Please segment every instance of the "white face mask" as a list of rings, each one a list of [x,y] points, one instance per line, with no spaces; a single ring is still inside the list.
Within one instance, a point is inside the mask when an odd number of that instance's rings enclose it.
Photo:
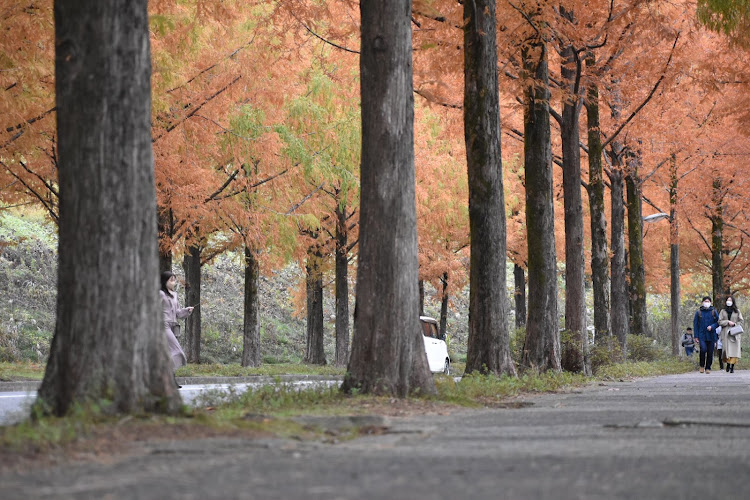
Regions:
[[[711,302],[706,301],[704,302],[703,303],[703,307],[707,309],[708,308],[711,306]]]
[[[731,300],[727,300],[726,303],[727,306],[731,307],[733,305],[733,301]]]

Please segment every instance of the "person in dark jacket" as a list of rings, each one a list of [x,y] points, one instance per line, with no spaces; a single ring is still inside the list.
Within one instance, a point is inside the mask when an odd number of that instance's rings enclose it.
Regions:
[[[695,341],[692,328],[688,327],[686,331],[681,338],[681,345],[685,348],[685,352],[687,357],[691,357],[694,351]]]
[[[707,296],[702,299],[702,305],[699,310],[695,313],[693,321],[693,327],[695,338],[698,340],[700,348],[699,363],[699,369],[700,373],[710,373],[714,352],[714,346],[717,340],[717,335],[716,330],[718,326],[719,315],[712,305],[710,297]]]

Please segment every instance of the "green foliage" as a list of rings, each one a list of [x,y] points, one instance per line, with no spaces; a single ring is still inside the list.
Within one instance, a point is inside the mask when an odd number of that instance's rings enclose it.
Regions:
[[[0,247],[8,245],[15,246],[28,240],[38,242],[42,249],[53,251],[57,250],[57,227],[48,220],[46,213],[42,209],[24,208],[19,208],[10,210],[0,210]]]
[[[311,413],[324,407],[334,405],[349,397],[340,392],[336,383],[326,387],[302,388],[277,381],[275,384],[264,386],[256,390],[249,390],[241,393],[232,388],[227,391],[217,391],[202,393],[197,399],[197,406],[225,406],[224,410],[240,409],[244,412],[281,415]]]
[[[580,362],[582,358],[582,345],[580,337],[569,330],[565,329],[561,331],[561,365],[564,370],[571,372],[583,372],[583,367]]]
[[[643,377],[685,373],[695,370],[695,362],[691,360],[683,360],[675,358],[669,358],[651,362],[640,361],[636,362],[630,361],[623,363],[612,364],[601,366],[597,373],[597,378],[605,380],[622,380],[637,377]]]
[[[150,29],[159,36],[163,36],[175,29],[175,23],[172,17],[158,14],[152,14],[149,18]]]
[[[614,337],[607,337],[591,347],[590,356],[591,367],[594,375],[597,375],[602,367],[608,366],[617,363],[621,363],[623,360],[623,355],[622,350],[616,338]]]
[[[556,373],[551,371],[539,374],[528,373],[517,377],[486,375],[475,373],[464,376],[458,384],[451,377],[436,377],[436,386],[438,390],[437,400],[469,406],[474,406],[500,400],[517,395],[523,392],[543,392],[558,391],[571,386],[579,386],[587,383],[591,380],[582,375],[568,372]]]
[[[727,35],[735,42],[746,47],[750,44],[750,35],[748,29],[750,26],[750,0],[698,0],[696,12],[698,20],[710,29],[717,32],[721,32]]]
[[[56,263],[55,250],[57,245],[56,228],[47,219],[41,210],[16,209],[0,212],[0,361],[10,362],[20,360],[44,361],[48,355],[56,305]]]
[[[621,348],[615,337],[609,337],[600,343],[593,346],[591,350],[591,361],[593,373],[597,376],[610,370],[616,366],[626,366],[630,364],[645,363],[655,363],[668,362],[673,359],[668,348],[658,343],[655,339],[640,335],[627,335],[627,360],[624,360]]]
[[[653,339],[644,335],[627,335],[627,347],[628,361],[638,362],[643,361],[649,362],[664,359],[667,355],[665,348],[661,346]]]
[[[509,346],[513,360],[518,365],[521,360],[523,352],[523,347],[525,343],[526,333],[526,327],[522,327],[511,330],[510,335],[510,341]]]

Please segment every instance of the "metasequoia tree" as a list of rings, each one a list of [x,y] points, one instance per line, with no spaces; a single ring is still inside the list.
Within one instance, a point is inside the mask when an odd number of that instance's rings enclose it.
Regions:
[[[506,304],[506,230],[500,137],[500,120],[498,83],[495,0],[464,3],[464,130],[468,171],[470,238],[471,246],[470,279],[469,330],[466,369],[467,374],[475,371],[515,375],[516,370],[510,354]]]
[[[56,102],[58,123],[60,206],[57,322],[49,360],[36,405],[43,411],[62,417],[75,405],[110,400],[108,412],[178,411],[181,402],[173,381],[157,291],[159,287],[156,236],[155,197],[150,126],[150,58],[146,1],[55,1],[56,79]]]
[[[49,218],[57,224],[59,216],[59,193],[57,179],[58,159],[55,116],[53,3],[48,1],[27,5],[5,2],[2,15],[4,29],[0,39],[0,51],[2,58],[0,77],[0,113],[3,119],[0,135],[0,197],[6,206],[33,204],[43,207]]]
[[[605,209],[605,187],[602,160],[603,151],[600,128],[599,111],[599,92],[596,80],[592,79],[587,82],[585,103],[587,120],[588,170],[588,193],[591,240],[591,260],[592,290],[594,310],[594,336],[597,343],[611,336],[610,307],[610,277],[608,261],[609,255],[606,232],[607,224]],[[596,66],[594,53],[588,53],[586,59],[586,67],[592,67]]]
[[[448,312],[451,296],[467,284],[468,278],[466,262],[469,243],[468,213],[466,203],[468,196],[468,187],[463,160],[464,147],[460,140],[444,127],[440,110],[418,106],[415,115],[415,139],[416,191],[419,245],[419,268],[422,308],[419,314],[424,314],[424,281],[429,282],[437,292],[437,298],[440,304],[439,323],[440,333],[444,335],[447,331]]]
[[[283,46],[266,43],[271,38],[278,39],[276,28],[252,3],[218,4],[203,9],[200,5],[157,3],[154,15],[157,69],[154,84],[158,97],[154,120],[160,214],[168,216],[161,237],[162,256],[169,256],[173,247],[185,253],[187,304],[198,300],[200,289],[200,267],[222,252],[239,250],[244,255],[247,295],[244,301],[243,362],[255,365],[260,362],[259,325],[256,264],[261,265],[258,249],[268,248],[262,259],[265,266],[281,261],[272,252],[286,253],[285,245],[272,244],[284,225],[266,224],[265,219],[275,219],[274,202],[257,205],[251,202],[258,190],[273,190],[272,181],[290,169],[278,160],[280,145],[273,126],[282,120],[282,97],[291,93],[291,62],[279,57]],[[199,362],[201,314],[193,314],[188,322],[188,355],[192,361]],[[273,229],[267,234],[260,232],[260,227]],[[182,43],[186,37],[195,41],[191,44]],[[230,230],[230,238],[219,234]]]
[[[627,172],[625,177],[627,204],[628,249],[629,267],[629,282],[631,313],[630,333],[638,335],[644,335],[648,334],[646,303],[645,275],[643,249],[642,189],[639,171],[641,159],[639,149],[630,153],[627,158]]]
[[[526,210],[528,253],[528,273],[529,303],[534,305],[534,313],[528,316],[522,363],[527,368],[542,370],[560,370],[560,341],[557,311],[557,285],[554,220],[553,167],[551,145],[549,102],[550,96],[547,52],[548,48],[541,25],[543,20],[534,10],[527,13],[529,20],[528,37],[521,48],[524,76],[528,81],[524,97],[524,154],[526,189]]]
[[[351,359],[341,388],[345,392],[356,390],[366,393],[389,394],[403,397],[413,393],[433,393],[435,389],[426,358],[418,316],[418,273],[413,136],[413,97],[411,60],[411,2],[407,0],[384,0],[360,3],[361,49],[360,64],[361,84],[362,146],[359,259]]]
[[[565,370],[590,373],[588,333],[586,327],[585,273],[584,250],[584,227],[581,185],[580,127],[579,122],[580,111],[583,104],[581,78],[583,68],[581,63],[580,52],[574,40],[563,36],[557,36],[561,61],[561,75],[562,113],[551,112],[560,126],[562,157],[565,233],[565,328],[576,342],[566,348],[567,354],[563,360]],[[560,17],[569,23],[571,27],[577,27],[578,23],[575,12],[561,5],[560,10]]]
[[[335,333],[335,365],[346,366],[349,356],[349,259],[357,241],[359,179],[358,171],[361,146],[359,120],[355,97],[350,90],[354,74],[353,67],[345,64],[350,61],[344,57],[341,68],[328,72],[329,47],[320,47],[319,58],[303,76],[307,83],[307,92],[289,102],[286,123],[279,129],[285,144],[284,154],[292,161],[301,164],[301,172],[291,180],[296,184],[297,197],[303,201],[296,204],[291,215],[297,218],[302,245],[315,250],[306,254],[308,305],[316,305],[316,312],[308,310],[308,347],[315,338],[313,351],[321,354],[310,359],[306,356],[307,362],[320,363],[325,361],[323,354],[323,316],[322,301],[324,272],[329,267],[325,261],[333,258],[336,306]],[[319,306],[317,299],[309,294],[319,295],[321,300]]]

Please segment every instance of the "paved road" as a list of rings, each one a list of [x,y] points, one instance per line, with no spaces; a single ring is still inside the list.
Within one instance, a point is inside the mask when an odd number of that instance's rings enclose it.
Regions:
[[[214,439],[150,444],[142,454],[118,458],[106,464],[76,464],[0,477],[0,498],[159,498],[346,499],[484,498],[515,499],[663,499],[746,498],[750,481],[750,372],[742,371],[731,375],[720,371],[707,375],[696,373],[598,385],[570,393],[529,396],[517,401],[516,407],[463,411],[450,415],[387,419],[388,433],[335,444],[281,440]]]

